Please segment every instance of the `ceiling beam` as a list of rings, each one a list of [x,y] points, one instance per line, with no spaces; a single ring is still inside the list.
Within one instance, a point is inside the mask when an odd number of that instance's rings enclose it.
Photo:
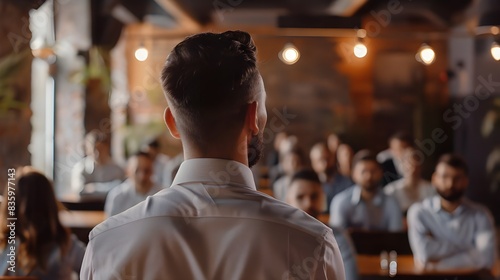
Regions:
[[[161,7],[175,18],[181,28],[185,29],[185,31],[194,33],[198,32],[201,28],[201,26],[192,16],[187,13],[180,7],[176,1],[172,0],[155,0]]]

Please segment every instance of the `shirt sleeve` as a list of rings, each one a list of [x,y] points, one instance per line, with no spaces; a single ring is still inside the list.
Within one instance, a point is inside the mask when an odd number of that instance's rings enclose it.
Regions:
[[[474,240],[475,248],[479,253],[481,262],[480,264],[480,268],[493,268],[495,263],[496,255],[497,242],[495,234],[495,229],[493,219],[491,215],[488,210],[484,209],[484,212],[479,212],[479,217],[476,218],[478,230]]]
[[[93,254],[92,245],[92,240],[90,240],[87,246],[83,260],[80,272],[80,280],[92,280],[93,278],[92,263]]]
[[[402,231],[403,229],[403,217],[401,209],[396,199],[392,196],[386,196],[388,205],[389,225],[389,226],[388,230],[392,232]]]
[[[112,212],[113,212],[115,196],[115,190],[111,190],[107,196],[105,201],[104,210],[106,217],[108,217],[112,216]]]
[[[346,280],[358,280],[358,270],[357,266],[355,249],[351,239],[347,233],[343,230],[339,228],[332,229],[341,254],[344,266]]]
[[[330,204],[330,210],[329,225],[333,227],[346,228],[347,228],[347,219],[346,221],[347,215],[346,210],[344,206],[344,199],[342,194],[335,196],[332,200]]]
[[[71,262],[72,268],[76,273],[80,273],[81,268],[85,252],[85,246],[75,235],[71,235],[71,246],[68,252],[68,258]]]
[[[474,247],[472,247],[459,253],[441,259],[437,264],[436,269],[448,269],[460,267],[464,267],[478,269],[486,268],[489,269],[493,268],[495,260],[495,254],[496,242],[494,225],[492,217],[487,210],[479,211],[474,218],[476,222],[477,231],[476,231],[474,239]]]
[[[436,240],[432,235],[430,230],[424,221],[424,211],[421,207],[420,202],[410,207],[407,218],[408,224],[408,232],[410,245],[416,260],[424,265],[429,262],[439,260],[462,252],[464,248],[460,248],[454,244],[445,240]]]
[[[338,280],[346,280],[345,275],[344,266],[341,254],[339,248],[331,230],[324,236],[324,242],[325,246],[323,248],[321,257],[319,258],[319,262],[317,268],[319,270],[314,279],[319,280],[319,279]]]

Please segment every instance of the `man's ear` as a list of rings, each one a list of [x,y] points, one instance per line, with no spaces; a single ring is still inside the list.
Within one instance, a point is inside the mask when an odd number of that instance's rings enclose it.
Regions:
[[[177,139],[180,139],[180,135],[177,128],[175,121],[175,119],[170,108],[168,107],[167,107],[164,112],[164,120],[172,136]]]
[[[258,113],[257,109],[258,107],[258,103],[259,102],[255,101],[247,105],[246,122],[246,127],[251,130],[252,134],[252,135],[256,135],[259,133],[258,118]]]

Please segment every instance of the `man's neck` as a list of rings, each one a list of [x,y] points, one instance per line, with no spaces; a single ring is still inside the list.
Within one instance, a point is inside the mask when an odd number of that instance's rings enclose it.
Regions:
[[[104,165],[108,163],[111,159],[109,155],[108,157],[107,155],[105,156],[99,156],[98,158],[94,158],[94,162],[98,164],[99,165]]]
[[[198,158],[216,158],[220,159],[233,160],[241,163],[248,166],[247,146],[243,147],[239,149],[220,149],[214,148],[203,150],[198,148],[191,145],[186,144],[184,147],[184,160]]]
[[[154,183],[150,182],[142,185],[136,185],[136,192],[142,195],[146,195],[152,188]]]
[[[361,198],[365,201],[372,201],[375,197],[377,193],[378,189],[379,188],[376,188],[372,190],[368,190],[361,187]]]

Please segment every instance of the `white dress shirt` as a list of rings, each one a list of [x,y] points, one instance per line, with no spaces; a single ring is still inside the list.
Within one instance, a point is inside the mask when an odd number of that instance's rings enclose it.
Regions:
[[[390,183],[384,187],[384,192],[385,194],[394,196],[398,202],[400,207],[403,212],[406,212],[413,203],[419,202],[427,198],[435,195],[436,193],[434,188],[429,181],[424,180],[420,179],[415,189],[407,185],[404,178],[399,179]]]
[[[124,182],[118,186],[114,188],[108,193],[105,204],[105,212],[108,217],[115,215],[124,211],[145,200],[149,196],[154,194],[161,190],[161,188],[153,185],[149,192],[145,194],[141,194],[137,192],[133,181],[129,179]]]
[[[490,212],[484,207],[466,199],[452,214],[441,208],[440,197],[436,195],[410,207],[407,218],[409,239],[416,264],[421,266],[438,269],[469,268],[473,269],[492,268],[494,264],[496,245],[494,224]]]
[[[186,160],[182,163],[171,187],[149,197],[143,202],[122,213],[108,219],[92,230],[81,273],[81,279],[310,279],[345,279],[342,259],[331,229],[303,212],[256,190],[251,171],[246,165],[233,161],[207,158]]]

